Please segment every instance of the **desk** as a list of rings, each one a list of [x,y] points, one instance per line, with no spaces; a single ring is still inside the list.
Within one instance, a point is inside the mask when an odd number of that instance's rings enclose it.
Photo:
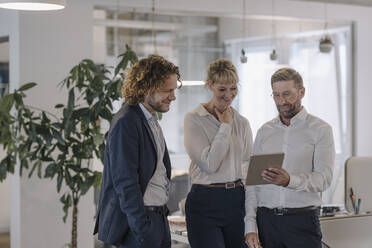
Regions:
[[[371,233],[372,221],[372,214],[362,214],[356,215],[352,215],[346,215],[330,217],[324,217],[320,218],[321,229],[323,234],[323,241],[332,248],[372,248],[372,237]]]
[[[169,226],[170,224],[171,239],[178,242],[185,244],[189,244],[187,236],[186,224],[185,217],[183,216],[168,216]]]

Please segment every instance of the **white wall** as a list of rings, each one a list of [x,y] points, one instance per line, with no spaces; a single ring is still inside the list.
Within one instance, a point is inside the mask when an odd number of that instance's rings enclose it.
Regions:
[[[65,10],[50,12],[23,12],[0,10],[0,36],[10,35],[10,76],[11,90],[27,82],[34,81],[38,83],[37,87],[27,92],[28,97],[27,104],[53,111],[54,104],[65,101],[67,95],[55,87],[67,74],[72,67],[82,59],[92,57],[92,4],[90,0],[68,1],[68,6]],[[11,248],[60,248],[70,241],[71,225],[70,218],[65,225],[62,220],[63,213],[62,205],[59,201],[60,196],[56,192],[56,182],[50,180],[34,178],[29,179],[25,176],[21,178],[15,175],[10,177],[11,185]],[[93,235],[92,237],[94,212],[93,199],[93,192],[91,191],[80,201],[78,246],[82,248],[93,247]]]
[[[10,189],[9,184],[9,179],[7,179],[1,183],[0,184],[0,197],[2,204],[1,202],[0,213],[0,233],[8,233],[10,230],[10,193],[9,195]]]

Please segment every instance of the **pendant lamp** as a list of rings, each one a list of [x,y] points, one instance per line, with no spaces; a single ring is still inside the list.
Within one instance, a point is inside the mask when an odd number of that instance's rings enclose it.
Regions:
[[[329,53],[331,52],[334,45],[331,38],[327,33],[328,28],[327,9],[327,3],[328,2],[324,1],[324,27],[325,35],[320,39],[319,44],[319,51],[322,53]]]
[[[246,3],[245,1],[247,0],[242,0],[242,8],[243,12],[242,19],[242,27],[243,39],[246,38],[246,29],[245,25],[246,19]],[[241,55],[240,59],[241,63],[247,63],[247,56],[245,55],[245,51],[243,47],[241,50]]]
[[[277,55],[275,47],[276,45],[276,24],[274,20],[274,11],[275,13],[274,4],[274,0],[272,0],[271,7],[271,19],[272,31],[272,41],[271,39],[273,49],[271,54],[270,55],[270,60],[274,61],[277,60],[278,56],[278,53]]]
[[[66,7],[66,0],[0,0],[0,8],[12,9],[17,10],[25,10],[38,11],[57,10],[62,9]]]

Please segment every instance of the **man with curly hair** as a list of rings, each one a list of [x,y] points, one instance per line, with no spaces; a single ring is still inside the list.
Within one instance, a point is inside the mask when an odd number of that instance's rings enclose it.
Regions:
[[[178,67],[160,56],[151,55],[134,64],[123,83],[122,93],[126,103],[115,116],[111,124],[107,139],[102,183],[101,187],[99,207],[94,234],[98,232],[98,239],[121,248],[171,248],[171,241],[169,227],[167,219],[167,209],[166,204],[168,200],[169,184],[171,169],[169,155],[162,131],[157,118],[157,112],[163,113],[169,111],[170,103],[176,99],[175,92],[180,76]]]

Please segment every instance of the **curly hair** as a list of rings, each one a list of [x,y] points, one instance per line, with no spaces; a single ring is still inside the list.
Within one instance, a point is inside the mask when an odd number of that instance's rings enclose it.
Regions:
[[[232,83],[238,83],[239,79],[238,78],[237,71],[235,67],[231,61],[227,59],[219,59],[214,61],[209,65],[207,73],[206,87],[208,87],[217,82]]]
[[[176,74],[178,82],[180,79],[179,68],[172,63],[168,61],[161,56],[157,55],[151,55],[146,58],[140,60],[133,65],[130,69],[127,76],[124,80],[122,88],[122,95],[128,105],[135,105],[143,101],[146,93],[151,92],[158,89],[171,74]]]

